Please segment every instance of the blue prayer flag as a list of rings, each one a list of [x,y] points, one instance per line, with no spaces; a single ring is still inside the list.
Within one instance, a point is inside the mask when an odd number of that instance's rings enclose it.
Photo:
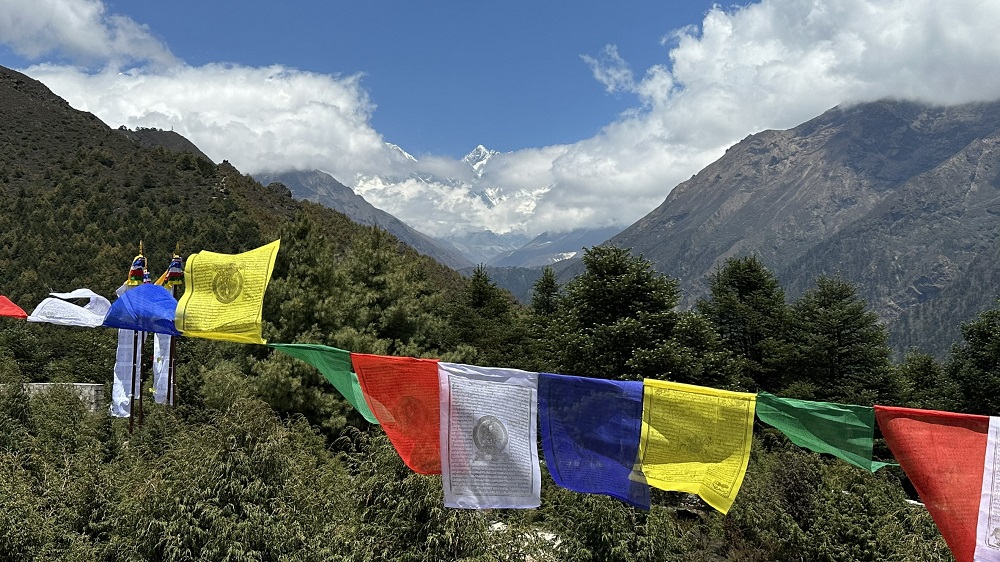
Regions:
[[[112,305],[103,322],[103,326],[115,328],[180,336],[181,334],[174,325],[174,319],[177,303],[169,290],[163,287],[152,284],[143,284],[124,292]]]
[[[538,397],[539,403],[539,423],[544,457],[553,480],[560,486],[577,492],[609,495],[643,509],[650,509],[650,492],[644,476],[637,466],[641,427],[644,384],[640,381],[615,381],[542,373],[539,377]]]

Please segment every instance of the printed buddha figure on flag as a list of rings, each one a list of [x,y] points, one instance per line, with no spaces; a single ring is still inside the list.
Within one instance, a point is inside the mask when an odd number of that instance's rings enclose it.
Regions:
[[[505,424],[498,418],[492,415],[486,415],[479,417],[474,426],[472,437],[476,451],[472,463],[489,463],[496,457],[505,456],[509,438],[508,432]]]

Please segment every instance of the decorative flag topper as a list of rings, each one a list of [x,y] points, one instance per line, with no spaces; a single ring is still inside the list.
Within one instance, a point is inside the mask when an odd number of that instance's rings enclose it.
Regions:
[[[146,259],[143,252],[143,244],[140,240],[139,251],[137,256],[133,259],[129,274],[125,284],[131,286],[135,286],[149,282]]]
[[[180,253],[180,244],[178,243],[173,254],[170,262],[166,271],[156,280],[155,284],[171,289],[179,286],[183,286],[184,282],[184,275],[183,262]]]

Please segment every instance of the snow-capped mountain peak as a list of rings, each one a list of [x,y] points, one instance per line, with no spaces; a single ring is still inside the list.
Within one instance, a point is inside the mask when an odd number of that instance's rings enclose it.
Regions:
[[[408,153],[403,149],[399,146],[395,144],[386,142],[386,146],[392,151],[402,156],[407,160],[414,162],[417,162],[417,159]]]
[[[474,171],[479,178],[483,173],[483,168],[488,161],[494,156],[500,154],[500,152],[488,149],[480,144],[468,154],[462,158],[461,162],[468,164]]]

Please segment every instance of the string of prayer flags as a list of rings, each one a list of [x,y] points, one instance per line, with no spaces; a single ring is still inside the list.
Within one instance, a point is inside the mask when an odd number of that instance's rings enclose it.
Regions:
[[[792,443],[815,452],[831,454],[856,466],[872,472],[894,463],[872,461],[875,423],[874,409],[870,407],[811,401],[779,397],[766,392],[761,392],[757,394],[756,415],[762,421],[778,429],[787,436]]]
[[[641,509],[650,509],[650,489],[638,463],[643,407],[643,383],[639,381],[617,381],[540,373],[538,385],[538,405],[540,430],[543,453],[549,472],[557,485],[578,492],[610,495]]]
[[[7,298],[6,296],[0,295],[0,316],[16,318],[23,320],[27,318],[27,313],[22,309]]]
[[[493,368],[442,362],[438,366],[441,405],[440,416],[441,469],[446,507],[479,509],[494,508],[533,508],[539,506],[541,481],[537,447],[537,394],[538,374],[515,369]]]
[[[403,461],[412,470],[421,474],[441,474],[440,421],[440,395],[438,383],[438,361],[434,359],[422,359],[351,353],[351,361],[368,405]]]
[[[111,306],[110,301],[88,289],[78,289],[68,293],[52,293],[40,303],[36,307],[26,319],[27,321],[69,326],[87,327],[91,328],[101,326],[107,312]],[[82,306],[62,299],[85,299],[89,302]]]
[[[750,454],[756,395],[650,379],[644,379],[643,421],[641,428],[640,455],[643,471],[650,485],[668,491],[678,491],[696,494],[720,512],[727,513],[737,494],[745,476]]]
[[[136,286],[125,292],[112,304],[103,322],[103,326],[161,334],[176,335],[181,335],[174,325],[174,319],[177,306],[177,302],[173,297],[168,289],[154,284],[144,284]]]
[[[997,418],[948,412],[881,406],[875,405],[875,412],[879,427],[890,449],[916,490],[949,547],[957,562],[986,561],[1000,560],[1000,499],[992,490],[1000,484],[996,443]]]
[[[186,336],[246,343],[265,344],[261,334],[262,326],[262,311],[264,295],[271,277],[280,240],[253,250],[235,255],[203,251],[187,257],[185,276],[185,291],[176,308],[175,326]]]
[[[351,370],[351,357],[350,352],[328,346],[317,344],[272,344],[267,345],[292,357],[300,360],[316,368],[344,397],[368,422],[378,424],[377,419],[365,401],[358,378]]]

